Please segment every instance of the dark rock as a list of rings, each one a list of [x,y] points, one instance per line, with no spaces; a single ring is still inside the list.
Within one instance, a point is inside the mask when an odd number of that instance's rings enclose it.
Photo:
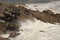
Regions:
[[[42,32],[46,32],[47,31],[41,30],[38,31]]]
[[[13,31],[17,31],[19,27],[19,26],[13,23],[9,23],[9,24],[10,25],[6,26],[6,30]]]
[[[48,10],[46,12],[46,10],[42,12],[35,11],[33,14],[37,19],[43,21],[44,22],[55,23],[60,23],[60,14],[54,14],[52,11]]]
[[[11,32],[9,31],[16,31],[20,28],[19,27],[16,22],[13,21],[17,20],[17,16],[21,15],[20,14],[18,11],[18,8],[13,4],[5,3],[1,3],[0,8],[0,32],[2,33],[6,33],[7,31]],[[3,21],[4,21],[4,22],[3,23]]]
[[[50,10],[43,10],[43,13],[50,14],[55,14]]]
[[[15,37],[19,35],[20,35],[20,33],[12,32],[9,37]]]

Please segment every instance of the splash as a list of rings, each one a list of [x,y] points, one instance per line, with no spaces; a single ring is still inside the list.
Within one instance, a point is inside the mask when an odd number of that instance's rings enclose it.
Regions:
[[[59,39],[60,35],[59,37],[60,29],[60,25],[56,25],[58,24],[54,25],[56,24],[45,23],[39,20],[38,21],[35,17],[34,21],[30,20],[26,20],[25,22],[19,22],[21,25],[20,30],[24,30],[19,32],[22,34],[16,37],[11,39],[12,40],[59,40],[60,38]]]

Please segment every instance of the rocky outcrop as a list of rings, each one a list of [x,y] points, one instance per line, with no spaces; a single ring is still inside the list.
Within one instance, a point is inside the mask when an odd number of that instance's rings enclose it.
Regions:
[[[37,19],[43,21],[43,22],[54,23],[60,23],[60,14],[55,14],[50,10],[45,10],[42,12],[35,11],[33,14]]]
[[[0,3],[0,35],[3,34],[8,33],[12,34],[9,36],[12,37],[10,36],[15,37],[20,34],[15,33],[17,32],[15,31],[19,31],[19,26],[17,22],[17,20],[21,20],[30,19],[37,18],[39,20],[44,21],[42,22],[55,23],[60,23],[60,14],[55,14],[50,10],[44,10],[43,12],[35,11],[28,9],[22,6],[18,6],[20,5],[16,6],[15,4],[4,3]]]
[[[19,31],[19,27],[16,21],[17,20],[17,16],[19,16],[21,14],[16,11],[18,11],[17,7],[13,4],[4,3],[0,3],[0,35],[3,34],[7,34],[5,33],[12,34],[10,33]],[[1,40],[9,40],[7,39],[0,39]]]

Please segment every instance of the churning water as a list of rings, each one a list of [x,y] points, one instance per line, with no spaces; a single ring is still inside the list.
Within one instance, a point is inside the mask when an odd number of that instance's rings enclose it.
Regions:
[[[45,23],[41,21],[36,19],[35,17],[34,20],[34,21],[28,19],[27,18],[25,22],[19,21],[20,26],[21,24],[20,30],[24,30],[19,32],[22,33],[18,36],[14,38],[9,38],[12,40],[60,40],[60,25],[59,24],[55,24]],[[45,3],[41,4],[37,3],[39,4],[26,4],[26,6],[25,7],[32,10],[37,10],[41,11],[49,9],[56,13],[60,13],[60,1],[56,1],[56,2]],[[35,6],[35,7],[34,8],[34,6]]]

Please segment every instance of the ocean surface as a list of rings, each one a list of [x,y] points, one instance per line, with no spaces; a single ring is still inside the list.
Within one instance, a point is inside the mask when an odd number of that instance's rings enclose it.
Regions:
[[[17,2],[26,3],[46,3],[54,1],[60,1],[60,0],[0,0],[0,2],[11,2],[9,3],[13,2]]]

